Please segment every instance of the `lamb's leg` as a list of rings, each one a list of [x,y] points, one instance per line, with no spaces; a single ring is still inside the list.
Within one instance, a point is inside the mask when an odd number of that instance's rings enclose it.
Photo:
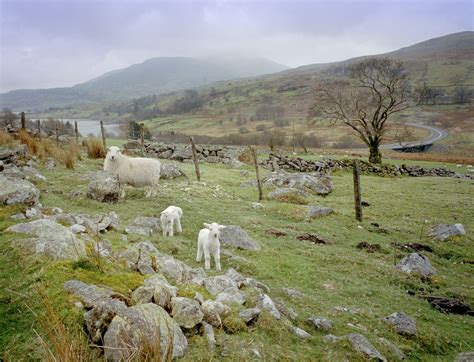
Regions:
[[[172,218],[169,222],[169,236],[172,237],[174,236],[174,225],[173,220]]]
[[[177,232],[182,233],[182,227],[180,222],[180,218],[179,215],[176,219],[176,224]]]
[[[198,249],[197,254],[196,261],[199,262],[202,260],[203,252],[203,248],[202,243],[198,242]]]
[[[163,237],[166,237],[166,224],[163,222],[161,222],[162,227],[162,231]]]
[[[210,253],[208,249],[206,248],[204,248],[205,265],[205,270],[209,270],[210,268]]]
[[[220,251],[218,250],[216,250],[213,256],[214,256],[214,260],[216,265],[216,269],[217,271],[221,271],[220,256]]]

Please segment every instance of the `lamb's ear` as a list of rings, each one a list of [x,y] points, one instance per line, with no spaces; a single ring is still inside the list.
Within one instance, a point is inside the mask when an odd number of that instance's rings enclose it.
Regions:
[[[224,225],[219,225],[219,230],[221,230],[227,227]]]
[[[208,229],[210,229],[211,225],[207,223],[203,223],[204,227]]]

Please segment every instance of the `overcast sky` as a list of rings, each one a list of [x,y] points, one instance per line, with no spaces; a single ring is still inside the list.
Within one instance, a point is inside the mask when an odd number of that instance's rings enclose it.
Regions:
[[[111,70],[125,67],[152,57],[165,56],[209,56],[223,54],[262,57],[293,67],[306,64],[335,61],[362,55],[382,53],[445,34],[473,29],[474,1],[413,0],[397,1],[384,0],[306,1],[285,0],[281,1],[218,1],[68,0],[0,0],[0,91],[24,88],[42,88],[68,86],[83,82]]]

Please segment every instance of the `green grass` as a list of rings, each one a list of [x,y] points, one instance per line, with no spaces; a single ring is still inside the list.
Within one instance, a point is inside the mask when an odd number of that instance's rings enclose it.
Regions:
[[[474,305],[474,276],[472,264],[461,264],[462,260],[474,260],[473,234],[474,226],[474,185],[472,181],[433,177],[419,178],[382,178],[374,176],[362,176],[362,199],[372,205],[363,209],[364,221],[359,224],[353,218],[352,175],[341,171],[333,173],[334,191],[328,197],[308,196],[309,204],[333,207],[335,212],[328,217],[305,221],[305,205],[264,201],[264,209],[253,209],[252,202],[257,201],[257,189],[239,185],[253,178],[253,168],[245,167],[251,173],[247,176],[224,165],[201,164],[202,183],[194,182],[193,165],[181,164],[191,181],[163,181],[156,199],[145,199],[143,190],[129,188],[125,199],[114,205],[103,204],[81,197],[69,198],[69,192],[75,190],[85,191],[87,185],[86,172],[101,169],[101,161],[84,159],[73,172],[62,168],[51,171],[41,170],[48,181],[38,184],[42,192],[41,201],[45,207],[58,206],[69,212],[93,214],[114,211],[121,217],[121,228],[138,216],[156,216],[170,204],[182,206],[184,232],[171,239],[156,234],[149,238],[159,250],[170,254],[193,267],[203,266],[195,262],[196,238],[203,222],[240,225],[263,246],[261,252],[233,251],[249,261],[237,262],[222,257],[223,270],[231,266],[267,284],[272,298],[280,298],[299,313],[297,325],[312,333],[314,337],[302,342],[292,335],[283,324],[274,322],[268,315],[263,315],[254,329],[230,334],[216,329],[216,339],[221,343],[213,354],[207,348],[205,338],[200,336],[189,338],[190,348],[185,360],[221,359],[221,352],[234,361],[255,358],[250,350],[257,348],[266,360],[360,360],[347,343],[325,344],[322,339],[324,333],[312,330],[303,323],[306,318],[315,315],[326,316],[334,321],[333,335],[361,332],[389,359],[394,356],[378,342],[376,337],[384,337],[399,345],[411,360],[453,360],[457,352],[472,350],[474,346],[474,322],[472,317],[442,314],[431,308],[427,302],[407,294],[408,290],[422,290],[435,294],[461,297],[470,304]],[[82,317],[72,304],[73,298],[62,290],[63,281],[75,278],[86,282],[109,286],[126,295],[139,285],[144,278],[114,263],[106,263],[104,274],[84,263],[34,261],[10,245],[16,235],[4,233],[0,236],[2,273],[0,289],[0,343],[11,360],[41,358],[40,348],[32,329],[37,326],[25,303],[31,302],[22,295],[32,295],[36,285],[46,286],[47,293],[68,325],[80,322]],[[399,250],[396,255],[390,245],[393,241],[426,243],[436,251],[427,255],[439,273],[429,284],[393,269],[394,258],[399,259],[404,255]],[[468,235],[443,242],[436,242],[419,235],[426,219],[430,226],[439,223],[463,223]],[[417,338],[407,339],[398,335],[379,319],[401,309],[416,319],[419,333]],[[333,243],[327,245],[318,245],[295,239],[301,233],[317,233]],[[381,244],[383,253],[369,254],[354,247],[361,241]],[[0,220],[0,231],[13,223],[8,217],[19,209],[4,206]],[[305,298],[292,300],[279,291],[281,287],[297,288],[306,294]],[[109,232],[104,236],[117,249],[124,249],[129,245],[122,241],[118,232]],[[359,310],[358,315],[335,311],[334,306],[343,306]],[[276,237],[268,233],[269,229],[284,230],[288,235]],[[377,222],[388,233],[377,233],[370,224]],[[229,319],[229,330],[241,328]],[[186,286],[181,293],[190,294],[194,291]],[[128,240],[134,242],[144,238],[136,237]],[[31,298],[34,308],[41,309]]]

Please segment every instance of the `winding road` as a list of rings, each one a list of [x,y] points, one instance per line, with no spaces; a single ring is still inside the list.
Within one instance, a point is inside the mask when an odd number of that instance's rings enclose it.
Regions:
[[[391,149],[395,151],[406,152],[418,152],[427,150],[432,144],[445,138],[449,135],[447,132],[441,129],[435,127],[414,123],[406,123],[403,125],[424,129],[429,131],[430,135],[425,139],[411,142],[403,143],[395,143],[382,145],[379,147],[387,149]]]

